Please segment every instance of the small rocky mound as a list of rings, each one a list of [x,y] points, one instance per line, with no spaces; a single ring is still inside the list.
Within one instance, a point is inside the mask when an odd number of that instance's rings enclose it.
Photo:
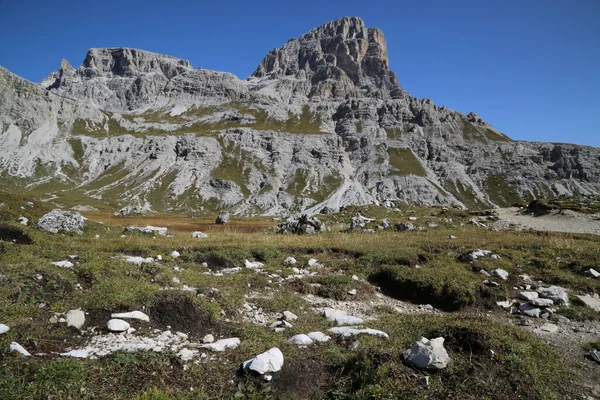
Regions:
[[[6,224],[0,224],[0,241],[12,242],[18,244],[33,244],[33,241],[29,234],[17,227]]]
[[[84,218],[80,213],[76,212],[59,210],[60,209],[55,209],[41,217],[36,224],[38,228],[46,232],[55,234],[61,232],[83,234]]]
[[[297,234],[313,234],[325,231],[326,227],[324,223],[320,222],[317,218],[313,218],[309,217],[304,213],[301,217],[296,219],[292,218],[288,219],[288,221],[279,225],[279,226],[273,228],[273,231],[277,233],[286,234],[290,233]]]

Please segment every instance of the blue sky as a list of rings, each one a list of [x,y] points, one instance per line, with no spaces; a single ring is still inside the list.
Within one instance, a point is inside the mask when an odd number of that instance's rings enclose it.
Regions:
[[[78,67],[90,47],[133,47],[173,55],[190,60],[193,66],[232,72],[242,78],[250,75],[267,52],[327,21],[344,16],[361,16],[368,26],[381,28],[387,38],[391,69],[397,73],[401,85],[415,96],[431,98],[435,103],[466,113],[473,110],[495,127],[515,139],[541,141],[566,142],[600,146],[600,0],[475,0],[369,1],[340,0],[264,1],[104,0],[100,2],[31,0],[0,0],[0,65],[25,78],[37,82],[56,69],[63,58]]]

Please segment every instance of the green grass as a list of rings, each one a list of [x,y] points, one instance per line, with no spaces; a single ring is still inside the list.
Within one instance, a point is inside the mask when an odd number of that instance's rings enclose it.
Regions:
[[[102,218],[107,225],[88,222],[83,235],[52,235],[24,226],[35,242],[31,247],[0,242],[0,320],[12,329],[0,337],[0,351],[16,340],[33,353],[61,352],[90,338],[47,323],[52,313],[80,307],[89,313],[90,326],[102,326],[110,312],[138,309],[151,313],[151,327],[189,332],[193,341],[200,341],[207,331],[242,338],[242,346],[199,365],[183,363],[170,353],[118,353],[99,360],[70,360],[53,356],[24,359],[5,354],[0,359],[0,399],[46,398],[49,392],[59,398],[235,398],[318,398],[341,399],[386,398],[508,398],[567,399],[572,391],[581,391],[576,370],[553,348],[519,327],[504,324],[508,316],[500,313],[494,302],[516,295],[517,275],[528,274],[533,280],[568,287],[573,294],[600,292],[600,282],[581,275],[582,268],[600,264],[600,237],[589,235],[483,230],[464,224],[472,217],[464,211],[397,204],[400,211],[379,207],[348,207],[338,214],[319,216],[333,231],[311,236],[265,234],[266,219],[233,219],[230,225],[216,227],[212,221],[165,214],[109,220],[102,214],[88,214],[90,221]],[[386,294],[417,304],[430,303],[449,312],[436,314],[401,314],[388,305],[369,310],[368,327],[388,332],[390,340],[361,336],[357,350],[349,349],[350,343],[336,340],[302,349],[286,343],[290,335],[328,329],[331,325],[303,298],[307,293],[317,297],[319,307],[324,300],[379,300],[376,285]],[[401,353],[420,337],[444,336],[453,364],[446,370],[431,374],[428,389],[418,383],[418,377],[425,374],[402,364]],[[203,262],[213,269],[242,265],[245,259],[263,261],[267,272],[285,277],[294,273],[282,263],[288,255],[297,258],[300,267],[313,257],[324,265],[315,276],[296,282],[278,280],[249,270],[226,276],[207,275]],[[408,215],[419,216],[418,225],[430,220],[440,222],[440,227],[419,232],[378,231],[374,234],[338,232],[337,226],[359,213],[394,223],[407,220]],[[285,355],[284,369],[268,384],[238,373],[240,363],[276,345]],[[282,334],[244,322],[239,312],[244,302],[251,302],[270,314],[290,310],[300,317]],[[20,208],[28,198],[0,192],[0,216],[13,224],[21,212],[38,219],[48,208],[37,200],[27,212]],[[114,224],[169,226],[175,237],[132,235],[121,238],[122,229]],[[510,273],[509,281],[494,289],[484,287],[478,269],[504,268]],[[484,259],[470,265],[457,262],[457,256],[478,248],[491,250],[501,255],[500,260]],[[111,257],[122,254],[165,257],[162,262],[139,267]],[[81,257],[73,272],[53,266],[49,262],[63,259],[70,253]],[[167,289],[176,275],[183,283],[197,288],[200,297]],[[590,312],[574,302],[563,314],[590,316]],[[190,232],[199,229],[208,233],[209,239],[191,239]],[[167,256],[175,248],[182,254],[178,260]],[[455,219],[452,225],[440,221],[447,216]],[[356,297],[347,293],[356,288]]]
[[[388,148],[388,153],[390,165],[390,174],[397,176],[413,175],[425,177],[426,176],[426,172],[421,163],[409,148]]]

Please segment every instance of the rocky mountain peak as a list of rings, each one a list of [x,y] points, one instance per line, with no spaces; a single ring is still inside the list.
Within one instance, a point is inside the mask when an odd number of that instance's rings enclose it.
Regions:
[[[405,92],[400,88],[395,74],[390,70],[386,44],[382,30],[374,28],[367,28],[362,19],[355,17],[345,17],[328,23],[312,30],[298,39],[292,39],[282,47],[270,51],[253,74],[254,78],[270,77],[274,78],[291,77],[310,80],[310,91],[305,95],[329,99],[336,98],[340,99],[365,96],[379,98],[401,98]]]

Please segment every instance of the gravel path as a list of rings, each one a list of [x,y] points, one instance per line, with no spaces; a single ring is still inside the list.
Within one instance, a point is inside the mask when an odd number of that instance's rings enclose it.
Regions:
[[[508,223],[520,226],[523,229],[531,229],[543,231],[569,232],[572,233],[587,233],[600,235],[600,215],[596,214],[591,215],[578,213],[569,210],[540,216],[536,216],[520,213],[520,209],[515,207],[496,209],[500,218]]]

